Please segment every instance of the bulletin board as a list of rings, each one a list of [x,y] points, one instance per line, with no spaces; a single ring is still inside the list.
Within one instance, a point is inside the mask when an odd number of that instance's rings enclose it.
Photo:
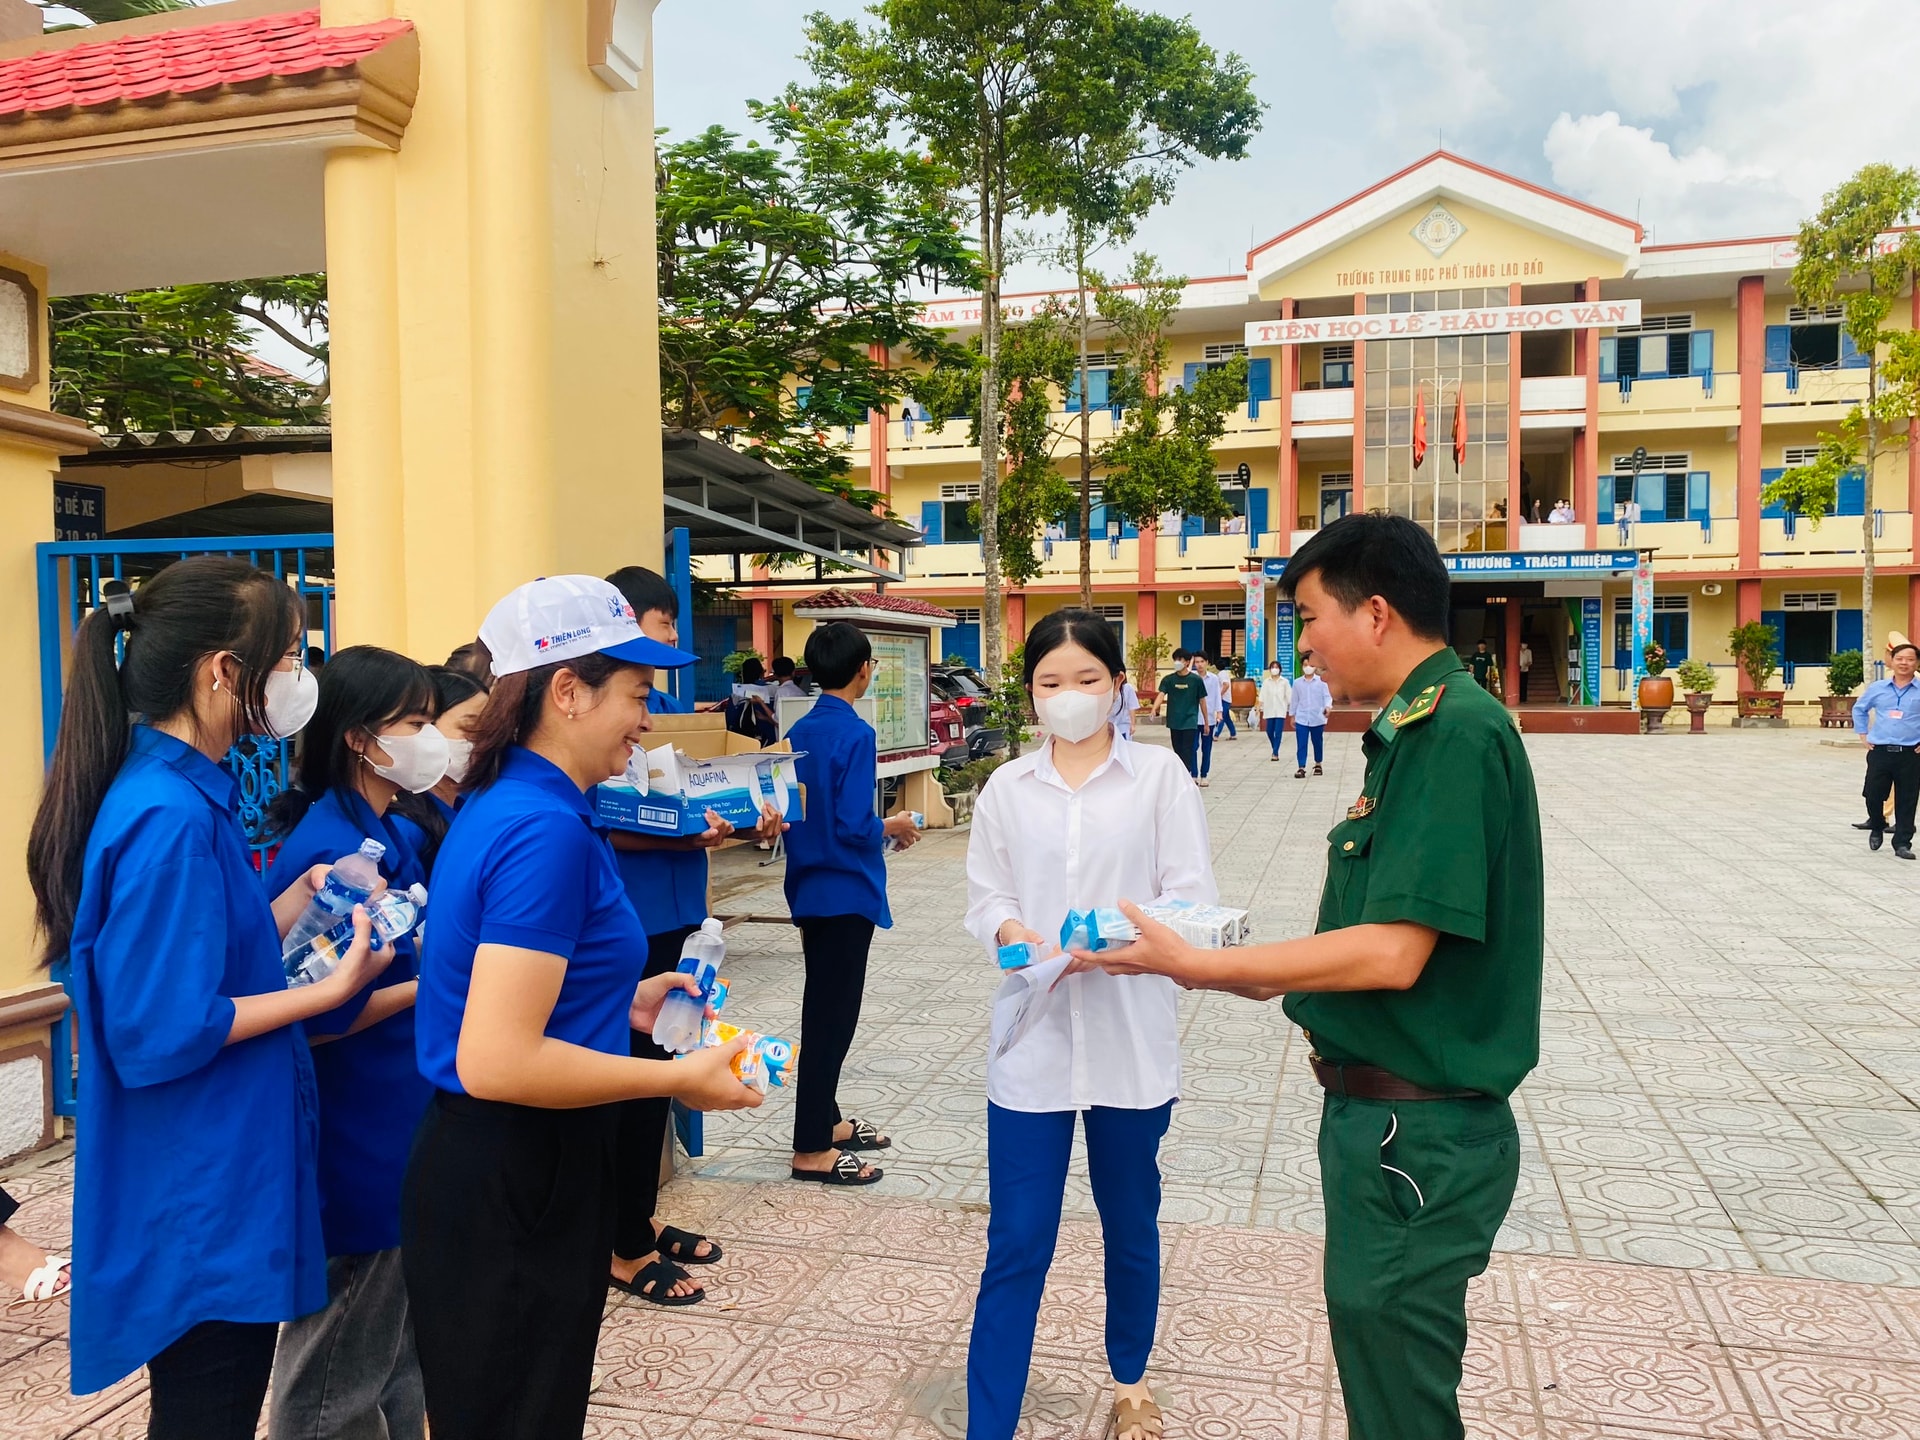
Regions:
[[[930,694],[928,635],[868,630],[876,667],[868,696],[873,703],[878,752],[883,755],[927,748],[929,744]]]

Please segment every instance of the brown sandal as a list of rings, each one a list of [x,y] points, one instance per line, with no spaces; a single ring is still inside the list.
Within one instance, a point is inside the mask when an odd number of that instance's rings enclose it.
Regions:
[[[1115,1440],[1123,1440],[1129,1431],[1137,1430],[1149,1440],[1156,1440],[1165,1432],[1162,1411],[1154,1401],[1125,1399],[1115,1402],[1107,1434]]]

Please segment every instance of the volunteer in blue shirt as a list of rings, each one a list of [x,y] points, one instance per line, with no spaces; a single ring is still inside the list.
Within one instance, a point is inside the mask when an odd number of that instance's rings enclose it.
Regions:
[[[430,877],[441,844],[453,819],[473,753],[472,728],[484,707],[487,688],[465,671],[442,666],[425,667],[432,689],[432,722],[444,739],[449,753],[443,777],[427,790],[417,795],[403,790],[394,796],[391,808],[421,831],[417,852],[422,870]]]
[[[237,782],[219,763],[240,735],[292,736],[312,715],[317,687],[302,663],[304,616],[297,595],[281,581],[238,560],[208,556],[174,562],[130,593],[117,581],[77,629],[55,753],[29,841],[28,868],[48,958],[68,958],[82,1063],[73,1220],[71,1382],[77,1394],[99,1390],[147,1366],[152,1438],[251,1440],[270,1375],[278,1326],[328,1302],[316,1176],[315,1081],[302,1021],[352,997],[390,957],[370,950],[364,913],[352,948],[327,980],[289,991],[280,959],[281,938],[314,895],[315,871],[299,877],[275,900],[260,882],[239,817]]]
[[[418,965],[414,938],[395,942],[393,963],[343,1007],[307,1021],[320,1097],[319,1184],[329,1290],[328,1307],[282,1329],[273,1379],[270,1434],[276,1440],[349,1440],[372,1433],[396,1440],[424,1436],[425,1416],[400,1259],[400,1187],[413,1135],[431,1094],[415,1063],[414,1003]],[[424,667],[406,657],[371,645],[340,650],[321,673],[318,708],[306,731],[295,785],[276,799],[269,813],[270,832],[281,842],[267,877],[269,890],[317,865],[330,865],[371,837],[386,848],[379,867],[388,886],[402,890],[425,882],[420,830],[392,809],[396,796],[424,793],[445,774],[448,744],[431,721],[435,691]]]
[[[908,815],[879,820],[875,812],[877,745],[874,729],[852,707],[868,690],[875,667],[867,634],[847,621],[816,626],[807,641],[803,658],[821,693],[814,706],[791,727],[787,739],[800,757],[794,767],[805,797],[804,815],[788,832],[785,891],[790,913],[801,932],[805,967],[800,1044],[804,1058],[796,1077],[793,1178],[835,1185],[865,1185],[880,1179],[884,1171],[860,1161],[856,1152],[887,1148],[891,1140],[868,1122],[842,1115],[837,1104],[838,1079],[858,1023],[870,946],[875,926],[890,927],[883,842],[888,836],[907,847],[919,837]]]
[[[722,1248],[707,1236],[664,1224],[656,1218],[662,1156],[672,1103],[662,1095],[623,1103],[617,1149],[617,1217],[610,1275],[611,1286],[660,1306],[683,1306],[699,1302],[706,1292],[682,1266],[714,1264],[723,1258]],[[735,835],[733,825],[709,812],[710,829],[700,835],[681,837],[651,836],[622,831],[611,834],[621,878],[647,936],[646,978],[676,970],[683,945],[707,915],[708,851]],[[677,649],[679,599],[666,578],[645,567],[629,566],[607,577],[632,607],[643,636]],[[691,706],[656,683],[646,696],[649,715],[687,713]],[[670,1055],[638,1028],[629,1037],[632,1055],[665,1060]],[[770,824],[748,834],[753,838],[778,833],[777,811]]]
[[[745,1108],[761,1102],[730,1070],[744,1040],[665,1062],[630,1056],[630,1029],[650,1029],[666,994],[684,981],[671,973],[642,981],[647,942],[586,792],[625,769],[632,747],[643,742],[651,665],[684,666],[692,657],[644,637],[620,592],[596,577],[568,575],[530,581],[496,604],[480,630],[496,679],[477,727],[467,792],[436,862],[416,1011],[418,1066],[435,1091],[415,1141],[401,1197],[403,1261],[433,1440],[534,1440],[582,1433],[613,1240],[618,1101],[665,1094],[701,1109]]]
[[[1920,653],[1912,643],[1898,640],[1890,655],[1891,675],[1868,686],[1853,708],[1854,729],[1868,748],[1864,793],[1870,849],[1879,850],[1883,842],[1886,804],[1890,793],[1894,801],[1893,852],[1899,858],[1912,861],[1916,819],[1916,802],[1920,797],[1920,680],[1916,680],[1916,660]]]

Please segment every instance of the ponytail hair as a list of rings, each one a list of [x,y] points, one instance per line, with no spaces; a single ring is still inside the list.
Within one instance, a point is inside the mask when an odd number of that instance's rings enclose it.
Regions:
[[[128,751],[131,723],[192,717],[194,677],[202,660],[219,652],[233,653],[240,663],[233,693],[238,709],[236,733],[266,733],[265,690],[267,680],[305,624],[300,602],[287,584],[239,559],[205,555],[171,563],[130,593],[122,587],[82,620],[75,633],[58,734],[44,790],[30,831],[27,859],[46,962],[66,953],[79,901],[84,858],[91,827]],[[126,631],[124,657],[116,661],[116,640]]]

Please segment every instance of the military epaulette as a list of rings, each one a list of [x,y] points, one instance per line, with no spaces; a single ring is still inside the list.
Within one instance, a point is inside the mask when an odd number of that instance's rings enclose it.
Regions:
[[[1427,686],[1410,703],[1390,709],[1387,716],[1388,724],[1396,730],[1426,718],[1436,710],[1445,689],[1445,684]]]

